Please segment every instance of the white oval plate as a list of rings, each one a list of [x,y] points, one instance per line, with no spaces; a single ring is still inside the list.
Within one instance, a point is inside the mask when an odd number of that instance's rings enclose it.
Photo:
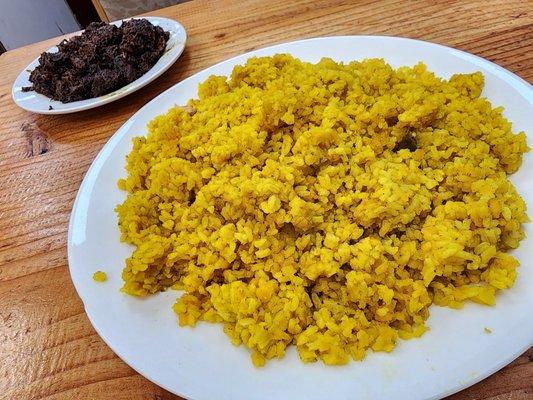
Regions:
[[[177,60],[184,50],[187,37],[185,29],[180,23],[172,19],[157,17],[142,17],[150,22],[154,25],[159,26],[170,33],[165,52],[153,67],[143,75],[134,81],[123,87],[105,95],[89,99],[67,103],[63,103],[59,101],[55,101],[35,91],[23,92],[21,88],[33,85],[29,80],[30,73],[39,64],[38,57],[33,61],[19,74],[14,83],[12,89],[12,97],[15,103],[22,108],[28,111],[40,114],[66,114],[85,110],[97,107],[119,99],[126,96],[143,87],[161,75]],[[57,47],[55,46],[47,50],[47,52],[57,52]],[[110,23],[117,26],[121,26],[122,20]]]
[[[68,241],[68,254],[71,277],[94,327],[107,344],[127,363],[145,377],[175,394],[193,400],[307,399],[437,399],[473,384],[504,366],[532,345],[533,271],[533,237],[530,223],[524,227],[528,236],[514,253],[522,262],[515,286],[499,294],[494,308],[467,303],[461,311],[432,306],[428,325],[432,329],[421,338],[400,342],[392,353],[370,353],[365,360],[340,367],[326,367],[321,363],[303,364],[292,347],[283,360],[271,360],[263,369],[254,369],[246,348],[233,346],[218,324],[199,323],[195,329],[179,327],[171,307],[179,293],[170,291],[143,299],[132,298],[119,292],[123,265],[133,248],[120,243],[114,207],[125,199],[125,193],[117,190],[116,181],[124,175],[125,156],[130,151],[132,137],[146,134],[146,123],[175,104],[185,104],[188,99],[197,95],[197,85],[211,74],[228,75],[234,65],[243,63],[251,56],[263,56],[283,52],[313,63],[326,56],[342,62],[380,56],[393,66],[412,65],[422,60],[439,76],[446,78],[455,73],[484,72],[486,84],[483,94],[495,105],[505,105],[505,116],[512,121],[514,131],[533,128],[533,91],[528,83],[497,65],[461,51],[431,43],[392,37],[353,36],[310,39],[265,48],[236,57],[211,67],[175,85],[144,106],[115,133],[95,159],[80,187],[71,216]],[[533,155],[528,153],[520,170],[511,178],[533,211]],[[92,273],[99,269],[107,271],[109,279],[106,283],[94,283]],[[491,334],[483,332],[485,327],[492,330]]]

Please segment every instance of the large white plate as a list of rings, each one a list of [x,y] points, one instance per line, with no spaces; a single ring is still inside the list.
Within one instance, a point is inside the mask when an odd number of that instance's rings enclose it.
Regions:
[[[245,347],[233,347],[219,325],[200,323],[195,329],[179,327],[171,307],[179,293],[170,291],[144,299],[137,299],[120,294],[122,266],[132,249],[119,242],[119,233],[113,208],[125,199],[125,194],[116,188],[116,181],[124,175],[124,158],[130,150],[132,137],[145,134],[147,122],[175,104],[183,104],[197,93],[197,84],[212,74],[228,75],[234,65],[244,63],[248,57],[287,52],[303,60],[316,62],[325,55],[341,62],[379,56],[394,66],[412,65],[422,60],[441,77],[449,77],[452,73],[482,71],[486,80],[484,95],[496,105],[505,105],[505,114],[513,123],[514,131],[531,130],[533,126],[533,91],[529,84],[501,67],[475,56],[448,47],[402,38],[362,36],[311,39],[278,45],[244,54],[211,67],[175,85],[144,106],[117,131],[98,155],[84,179],[75,202],[69,226],[68,251],[71,276],[93,326],[110,347],[128,364],[147,378],[174,393],[194,400],[284,399],[436,399],[473,384],[504,366],[532,345],[533,339],[533,263],[533,237],[530,223],[525,228],[528,235],[515,254],[522,262],[515,287],[498,294],[495,308],[468,304],[460,311],[432,306],[428,324],[431,330],[419,339],[400,341],[393,353],[370,353],[365,360],[340,367],[326,367],[322,363],[302,364],[293,348],[282,361],[274,360],[261,369],[253,368]],[[511,178],[533,211],[533,156],[527,153],[522,168]],[[90,278],[96,269],[108,271],[109,280],[101,285]],[[492,329],[492,334],[484,333],[484,327]]]
[[[38,57],[34,60],[19,74],[14,83],[12,89],[12,98],[17,105],[24,109],[35,113],[44,114],[65,114],[94,108],[112,102],[130,94],[151,82],[162,74],[177,60],[184,50],[187,37],[185,29],[180,23],[172,19],[157,17],[142,17],[149,21],[154,25],[159,26],[170,34],[167,44],[165,52],[153,67],[143,75],[129,84],[115,91],[99,97],[67,103],[56,101],[34,91],[27,92],[23,92],[21,88],[33,85],[29,80],[30,73],[39,64]],[[120,27],[123,20],[110,23]],[[49,52],[57,52],[57,47],[55,46],[46,51]]]

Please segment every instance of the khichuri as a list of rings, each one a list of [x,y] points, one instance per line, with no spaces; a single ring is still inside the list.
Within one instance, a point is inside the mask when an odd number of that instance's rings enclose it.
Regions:
[[[392,351],[397,341],[423,335],[431,304],[460,308],[466,300],[493,306],[497,292],[513,286],[519,263],[508,251],[517,247],[524,236],[522,224],[528,221],[525,203],[507,177],[520,167],[523,153],[528,151],[525,132],[514,133],[501,111],[480,95],[485,81],[481,73],[459,74],[443,80],[427,70],[424,64],[394,69],[379,58],[340,64],[326,57],[316,64],[301,61],[285,54],[249,59],[245,65],[235,67],[230,77],[212,76],[199,85],[198,97],[151,120],[147,135],[136,137],[126,163],[127,177],[117,183],[127,194],[126,200],[116,208],[122,240],[136,247],[123,269],[124,293],[144,297],[170,288],[184,290],[173,307],[181,326],[194,326],[199,320],[222,324],[232,343],[249,347],[254,365],[260,366],[273,357],[282,358],[288,346],[295,345],[303,362],[319,360],[330,366],[364,358],[367,351]]]

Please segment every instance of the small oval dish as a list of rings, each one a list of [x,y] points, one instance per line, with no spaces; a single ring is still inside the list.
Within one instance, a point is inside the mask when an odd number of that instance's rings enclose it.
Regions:
[[[66,103],[53,100],[46,96],[34,91],[23,91],[23,87],[27,87],[33,85],[29,80],[30,74],[39,63],[39,57],[32,61],[17,77],[12,88],[12,98],[17,105],[28,111],[40,114],[66,114],[91,109],[111,102],[124,97],[143,87],[161,75],[177,60],[184,50],[187,37],[185,29],[180,23],[172,19],[157,17],[143,17],[154,25],[159,26],[170,34],[165,51],[155,65],[147,72],[132,82],[110,93],[98,97]],[[47,50],[47,52],[57,52],[57,47],[55,46]],[[110,23],[117,26],[121,26],[123,20]]]

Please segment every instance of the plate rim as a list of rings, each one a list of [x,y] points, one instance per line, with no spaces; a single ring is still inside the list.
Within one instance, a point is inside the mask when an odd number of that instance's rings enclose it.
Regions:
[[[180,57],[185,50],[188,38],[186,28],[178,21],[171,18],[155,16],[142,16],[140,17],[132,17],[110,22],[108,24],[115,25],[134,19],[145,19],[149,21],[166,21],[171,23],[177,27],[177,29],[183,32],[183,40],[176,46],[178,50],[175,53],[169,60],[154,72],[152,76],[140,83],[136,83],[152,71],[158,62],[142,75],[133,81],[122,87],[104,95],[87,99],[66,103],[61,103],[69,106],[68,108],[58,109],[51,109],[46,108],[37,110],[31,107],[27,107],[25,103],[15,98],[18,87],[16,84],[19,79],[30,70],[33,70],[32,64],[38,63],[40,55],[32,60],[17,76],[12,84],[11,93],[12,101],[19,107],[29,112],[44,115],[59,115],[79,112],[99,107],[110,103],[125,97],[139,90],[155,80],[168,70]],[[85,29],[74,33],[66,39],[81,35]],[[58,47],[55,44],[43,52],[49,52]],[[55,101],[46,96],[36,92],[38,95],[42,96],[49,101]],[[87,101],[91,101],[87,104],[81,105],[78,104]]]
[[[121,352],[117,352],[108,339],[101,326],[95,323],[86,306],[85,301],[77,287],[71,272],[72,231],[74,224],[74,217],[79,201],[87,187],[87,177],[95,173],[98,163],[105,155],[105,150],[109,148],[129,130],[128,124],[147,108],[183,82],[190,79],[194,79],[198,74],[211,72],[223,64],[230,62],[245,56],[254,57],[256,52],[264,50],[273,50],[277,47],[293,44],[314,41],[326,41],[332,39],[354,38],[376,40],[384,39],[389,40],[415,42],[420,45],[440,48],[447,51],[452,51],[456,54],[460,54],[468,60],[486,68],[489,66],[496,71],[499,79],[504,79],[499,75],[503,74],[506,78],[505,82],[509,84],[510,79],[519,85],[526,93],[524,97],[533,108],[533,87],[526,80],[497,64],[479,56],[453,47],[427,41],[398,36],[386,35],[328,35],[288,41],[266,45],[252,50],[240,53],[197,71],[163,91],[140,108],[123,123],[109,138],[92,162],[86,172],[76,195],[69,220],[67,245],[69,274],[78,295],[84,305],[85,312],[93,327],[102,339],[121,360],[142,376],[166,390],[177,395],[190,400],[196,399],[160,382],[158,378],[140,371],[138,366],[133,366],[122,356]],[[430,400],[440,399],[465,389],[477,383],[498,371],[516,359],[533,345],[533,336],[529,343],[524,345],[492,367],[485,370],[474,377],[470,377],[463,382],[452,385],[446,390],[425,399]]]

